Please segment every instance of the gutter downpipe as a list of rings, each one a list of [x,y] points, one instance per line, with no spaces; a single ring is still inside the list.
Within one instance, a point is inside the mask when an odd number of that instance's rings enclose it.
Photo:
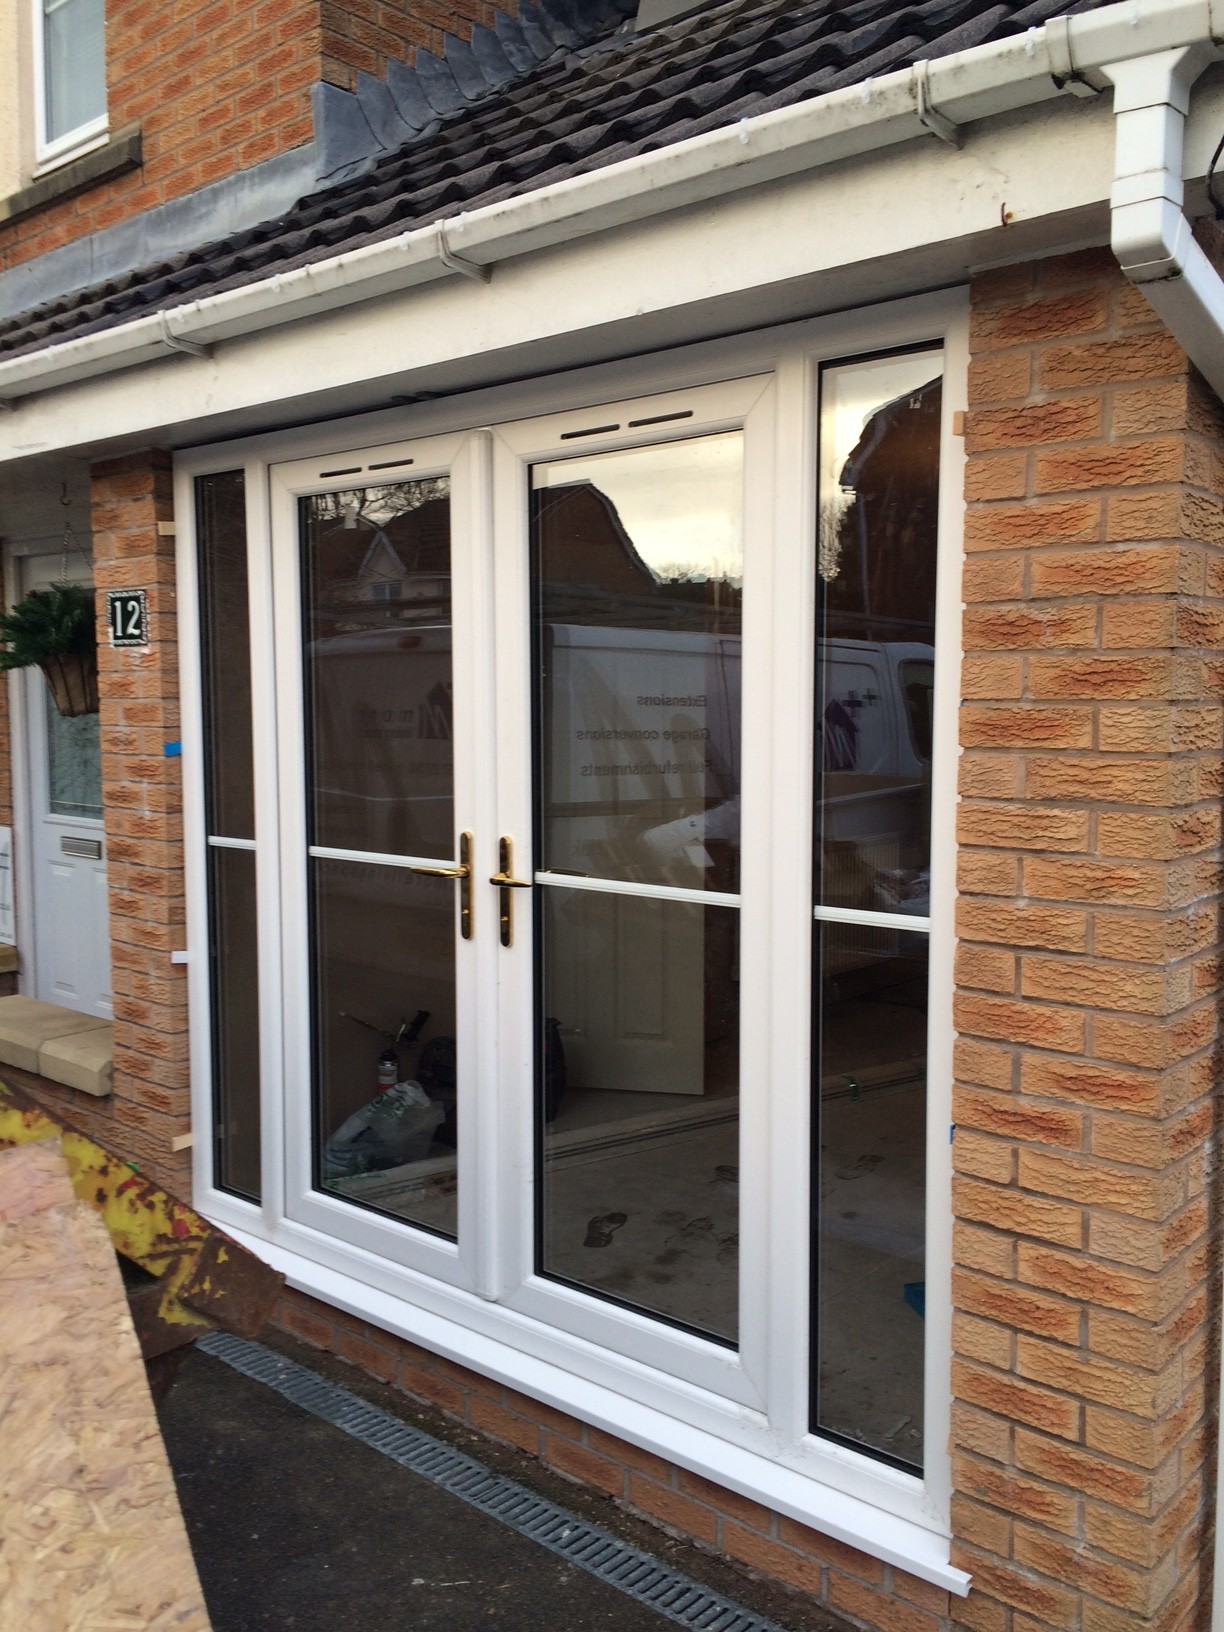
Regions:
[[[1210,41],[1197,45],[1106,66],[1101,71],[1115,86],[1116,144],[1115,175],[1111,197],[1112,217],[1111,244],[1123,272],[1141,291],[1219,397],[1224,400],[1224,281],[1195,239],[1184,211],[1183,148],[1190,87],[1215,56]]]
[[[1224,398],[1224,281],[1194,237],[1183,209],[1183,146],[1191,85],[1215,55],[1206,43],[1107,66],[1101,71],[1115,86],[1116,144],[1115,180],[1112,191],[1111,245],[1126,277],[1136,285],[1219,397]],[[1224,1415],[1224,1353],[1219,1374],[1216,1474],[1211,1632],[1224,1632],[1224,1451],[1218,1426]],[[1212,34],[1222,32],[1212,3]],[[1218,1312],[1224,1326],[1224,1301]]]

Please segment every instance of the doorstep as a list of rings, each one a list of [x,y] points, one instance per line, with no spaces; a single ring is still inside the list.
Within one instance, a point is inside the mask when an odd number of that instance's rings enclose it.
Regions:
[[[113,1089],[113,1030],[109,1021],[22,995],[0,996],[0,1063],[22,1069],[95,1097],[108,1097]]]

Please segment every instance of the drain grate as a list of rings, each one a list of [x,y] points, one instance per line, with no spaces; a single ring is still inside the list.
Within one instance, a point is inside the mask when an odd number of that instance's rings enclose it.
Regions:
[[[780,1626],[735,1603],[512,1480],[490,1471],[472,1458],[408,1424],[263,1345],[215,1331],[200,1338],[197,1346],[242,1374],[268,1386],[293,1403],[362,1442],[678,1624],[702,1632],[785,1632]]]

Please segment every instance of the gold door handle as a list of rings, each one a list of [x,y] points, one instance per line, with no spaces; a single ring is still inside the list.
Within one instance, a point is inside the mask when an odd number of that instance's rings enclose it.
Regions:
[[[470,832],[462,832],[459,837],[459,866],[412,865],[408,870],[417,875],[424,876],[456,879],[460,881],[460,930],[463,939],[470,940],[473,934],[473,910],[472,891],[473,873],[472,858],[473,840]]]
[[[513,876],[513,848],[511,839],[503,836],[499,841],[499,871],[490,877],[489,882],[499,889],[499,915],[501,944],[509,948],[513,943],[513,911],[511,891],[515,889],[528,889],[532,887],[531,881],[518,879]]]

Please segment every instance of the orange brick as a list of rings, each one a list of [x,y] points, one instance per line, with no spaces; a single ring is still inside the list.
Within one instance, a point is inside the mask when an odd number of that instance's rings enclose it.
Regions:
[[[1082,1323],[1081,1310],[1063,1297],[1054,1297],[963,1269],[954,1271],[954,1302],[957,1307],[1007,1325],[1014,1329],[1072,1344],[1079,1342]],[[1067,1293],[1068,1289],[1060,1286],[1056,1290]]]
[[[1033,1144],[1059,1146],[1074,1150],[1081,1148],[1084,1135],[1084,1118],[1079,1111],[1024,1099],[1009,1093],[1004,1094],[958,1086],[954,1098],[954,1117],[958,1131],[966,1127]]]
[[[667,1527],[712,1546],[717,1539],[719,1519],[714,1511],[672,1488],[661,1486],[633,1471],[629,1476],[627,1499],[631,1506],[639,1512],[657,1520]]]
[[[1083,1219],[1078,1207],[1001,1185],[990,1185],[962,1178],[954,1182],[954,1204],[958,1217],[1020,1236],[1027,1236],[1065,1246],[1079,1246],[1083,1238]],[[1031,1159],[1030,1153],[1022,1151],[1022,1160]]]
[[[752,1569],[773,1577],[816,1597],[824,1597],[825,1567],[821,1560],[788,1548],[728,1519],[722,1526],[722,1548],[731,1557]]]
[[[1080,1503],[1076,1495],[1051,1485],[964,1455],[954,1457],[953,1476],[954,1487],[961,1493],[1064,1534],[1071,1535],[1078,1531],[1080,1520]]]

